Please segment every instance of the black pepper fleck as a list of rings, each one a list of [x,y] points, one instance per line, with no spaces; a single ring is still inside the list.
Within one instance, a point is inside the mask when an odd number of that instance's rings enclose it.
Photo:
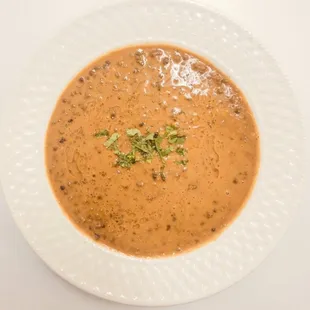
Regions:
[[[162,86],[160,82],[156,82],[156,87],[159,92],[162,88]]]
[[[97,241],[100,237],[100,235],[96,233],[94,233],[94,237]]]
[[[65,186],[63,185],[61,185],[60,188],[60,190],[63,190],[61,191],[65,190]]]
[[[162,172],[160,172],[160,176],[162,180],[162,181],[166,181],[166,175]]]
[[[198,186],[194,184],[189,184],[188,186],[188,190],[193,190],[197,189]]]
[[[169,58],[168,57],[164,57],[162,61],[164,65],[167,65],[169,62]]]

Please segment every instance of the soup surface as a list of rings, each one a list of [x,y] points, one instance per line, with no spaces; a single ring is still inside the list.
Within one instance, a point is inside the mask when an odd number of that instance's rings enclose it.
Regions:
[[[259,137],[253,115],[244,96],[232,81],[208,61],[186,50],[167,45],[142,45],[125,47],[102,56],[82,70],[70,83],[60,96],[48,127],[46,138],[46,162],[48,177],[59,204],[71,220],[81,231],[97,241],[127,254],[138,256],[156,256],[171,255],[190,250],[213,239],[225,229],[239,213],[249,196],[257,173],[259,161]]]

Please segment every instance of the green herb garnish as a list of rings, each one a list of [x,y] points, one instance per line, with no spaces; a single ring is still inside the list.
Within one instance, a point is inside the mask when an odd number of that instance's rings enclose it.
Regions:
[[[103,130],[98,132],[93,135],[97,138],[98,138],[106,136],[109,136],[109,131],[106,129]]]
[[[174,148],[171,146],[169,146],[169,147],[165,149],[161,149],[161,152],[162,156],[166,157],[167,156],[174,151]]]
[[[171,133],[172,132],[177,130],[177,127],[173,125],[167,125],[165,129],[166,129],[166,133],[167,135]]]
[[[185,141],[185,136],[172,136],[168,138],[168,142],[171,144],[183,144]]]
[[[154,137],[155,133],[149,133],[145,138],[145,140],[154,140]]]
[[[166,135],[168,142],[168,143],[173,144],[182,144],[184,143],[186,138],[185,135],[180,135],[177,129],[178,128],[172,125],[168,125],[170,126],[166,126]]]
[[[141,134],[140,130],[136,129],[128,129],[126,130],[127,136],[132,137],[136,135],[141,136]]]
[[[152,158],[152,155],[154,151],[153,139],[146,139],[147,137],[135,135],[131,140],[131,142],[133,149],[134,149],[141,154],[143,158],[148,159]]]
[[[119,139],[120,135],[117,133],[113,133],[110,137],[104,144],[107,148],[109,148]]]
[[[187,151],[187,150],[179,146],[176,148],[171,145],[172,144],[180,145],[184,143],[186,139],[185,135],[180,134],[179,129],[173,125],[168,125],[165,129],[165,133],[161,134],[157,132],[147,132],[144,136],[139,129],[135,128],[126,129],[126,134],[130,140],[131,146],[131,152],[125,153],[120,150],[117,141],[121,135],[117,133],[113,133],[109,138],[109,133],[106,129],[98,132],[93,135],[97,138],[107,136],[108,138],[104,144],[107,149],[113,149],[114,153],[117,157],[116,162],[116,166],[119,166],[123,168],[129,168],[134,164],[138,162],[145,162],[150,163],[156,155],[161,159],[162,165],[158,173],[153,170],[152,176],[154,180],[159,176],[162,181],[166,181],[166,175],[164,171],[166,164],[166,157],[174,152],[181,156],[185,156]],[[177,164],[185,166],[188,162],[187,158],[179,161],[175,161]],[[165,139],[166,144],[170,144],[168,147],[161,147]]]
[[[159,135],[157,133],[156,139],[154,134],[154,143],[155,149],[159,156],[162,162],[163,162],[163,156],[162,152],[161,145],[163,138]]]
[[[181,165],[186,166],[189,161],[190,160],[185,159],[187,160],[183,160],[177,161],[174,163]]]
[[[127,153],[123,153],[118,150],[114,152],[118,157],[116,163],[119,166],[123,168],[129,168],[134,164],[137,162],[134,151],[132,151],[126,154]]]
[[[176,150],[176,153],[180,155],[181,156],[185,156],[185,155],[187,151],[186,149],[178,147]]]

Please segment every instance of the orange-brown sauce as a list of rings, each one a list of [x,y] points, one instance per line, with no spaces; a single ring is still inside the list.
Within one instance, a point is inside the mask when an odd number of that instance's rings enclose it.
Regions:
[[[257,129],[253,115],[244,96],[232,81],[208,61],[186,50],[167,45],[143,45],[123,48],[104,55],[83,69],[70,83],[60,96],[48,127],[46,138],[46,162],[48,177],[59,204],[75,225],[83,232],[98,242],[128,254],[139,256],[163,256],[188,251],[213,239],[225,229],[239,213],[245,203],[254,183],[259,163],[259,141]],[[128,168],[117,165],[118,156],[113,148],[107,148],[105,143],[113,133],[118,133],[117,148],[126,154],[131,148],[131,140],[126,134],[127,129],[138,129],[143,136],[152,133],[165,137],[167,126],[172,126],[185,137],[179,146],[175,141],[171,145],[166,138],[161,144],[174,150],[162,158],[155,152],[150,160],[136,162]],[[108,136],[96,137],[96,133],[104,130],[109,131]],[[181,153],[175,152],[177,148],[185,150]]]

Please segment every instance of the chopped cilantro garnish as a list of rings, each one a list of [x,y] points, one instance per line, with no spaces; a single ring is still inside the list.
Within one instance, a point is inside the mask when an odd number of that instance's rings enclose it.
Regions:
[[[118,157],[116,163],[119,166],[123,168],[130,168],[132,165],[136,163],[136,160],[135,153],[136,152],[132,151],[127,154],[123,153],[119,151],[115,151],[115,153]]]
[[[174,163],[181,165],[186,166],[188,162],[187,158],[186,160],[183,160],[177,161]]]
[[[104,144],[107,148],[109,148],[119,139],[120,135],[117,133],[113,133],[110,137]]]
[[[145,140],[154,140],[154,134],[156,133],[149,133],[145,138]]]
[[[143,136],[134,136],[131,140],[132,147],[137,151],[141,153],[141,155],[146,156],[146,155],[150,155],[154,152],[152,142],[154,140],[145,140],[147,139]]]
[[[136,129],[128,129],[126,130],[127,136],[132,137],[136,135],[141,136],[141,134],[140,130]]]
[[[166,179],[166,175],[164,171],[166,163],[166,157],[174,152],[181,156],[185,156],[187,151],[187,150],[179,146],[175,149],[172,145],[163,148],[161,144],[165,141],[169,144],[174,144],[179,145],[184,143],[186,139],[185,135],[180,134],[179,130],[175,125],[170,125],[165,127],[165,133],[161,134],[157,132],[148,132],[144,135],[136,128],[127,129],[126,133],[131,143],[131,151],[127,153],[124,153],[120,151],[117,141],[121,135],[117,133],[113,133],[109,138],[109,133],[106,129],[98,132],[93,135],[98,138],[100,137],[107,136],[108,138],[104,144],[107,149],[113,149],[114,153],[117,157],[116,162],[116,166],[119,166],[123,168],[129,168],[134,164],[138,162],[145,162],[150,163],[155,156],[159,157],[162,163],[162,165],[158,174],[164,182]],[[175,161],[175,163],[185,166],[188,162],[187,158],[179,161]],[[153,171],[153,178],[155,181],[155,173],[157,176],[157,173]]]
[[[154,140],[155,149],[159,156],[162,162],[163,162],[163,156],[161,146],[160,146],[163,139],[161,136],[157,135],[156,139],[155,137]]]
[[[186,149],[178,147],[176,150],[176,153],[182,156],[186,156],[185,155],[187,151]]]
[[[168,134],[178,129],[177,128],[177,127],[173,125],[169,125],[165,127],[166,131],[166,134]]]
[[[103,130],[98,132],[93,135],[97,138],[98,138],[106,136],[109,136],[109,131],[106,129]]]
[[[185,141],[185,136],[181,136],[176,135],[168,137],[168,142],[171,144],[183,144]]]
[[[173,147],[169,146],[169,147],[165,149],[161,149],[161,152],[162,156],[166,157],[167,156],[174,151]]]
[[[167,134],[167,137],[171,137],[176,136],[178,135],[178,131],[176,130],[171,130],[173,131],[169,131]]]
[[[177,129],[178,128],[172,125],[168,125],[170,126],[166,126],[166,134],[165,134],[169,143],[172,144],[183,144],[185,141],[185,135],[181,135]]]

